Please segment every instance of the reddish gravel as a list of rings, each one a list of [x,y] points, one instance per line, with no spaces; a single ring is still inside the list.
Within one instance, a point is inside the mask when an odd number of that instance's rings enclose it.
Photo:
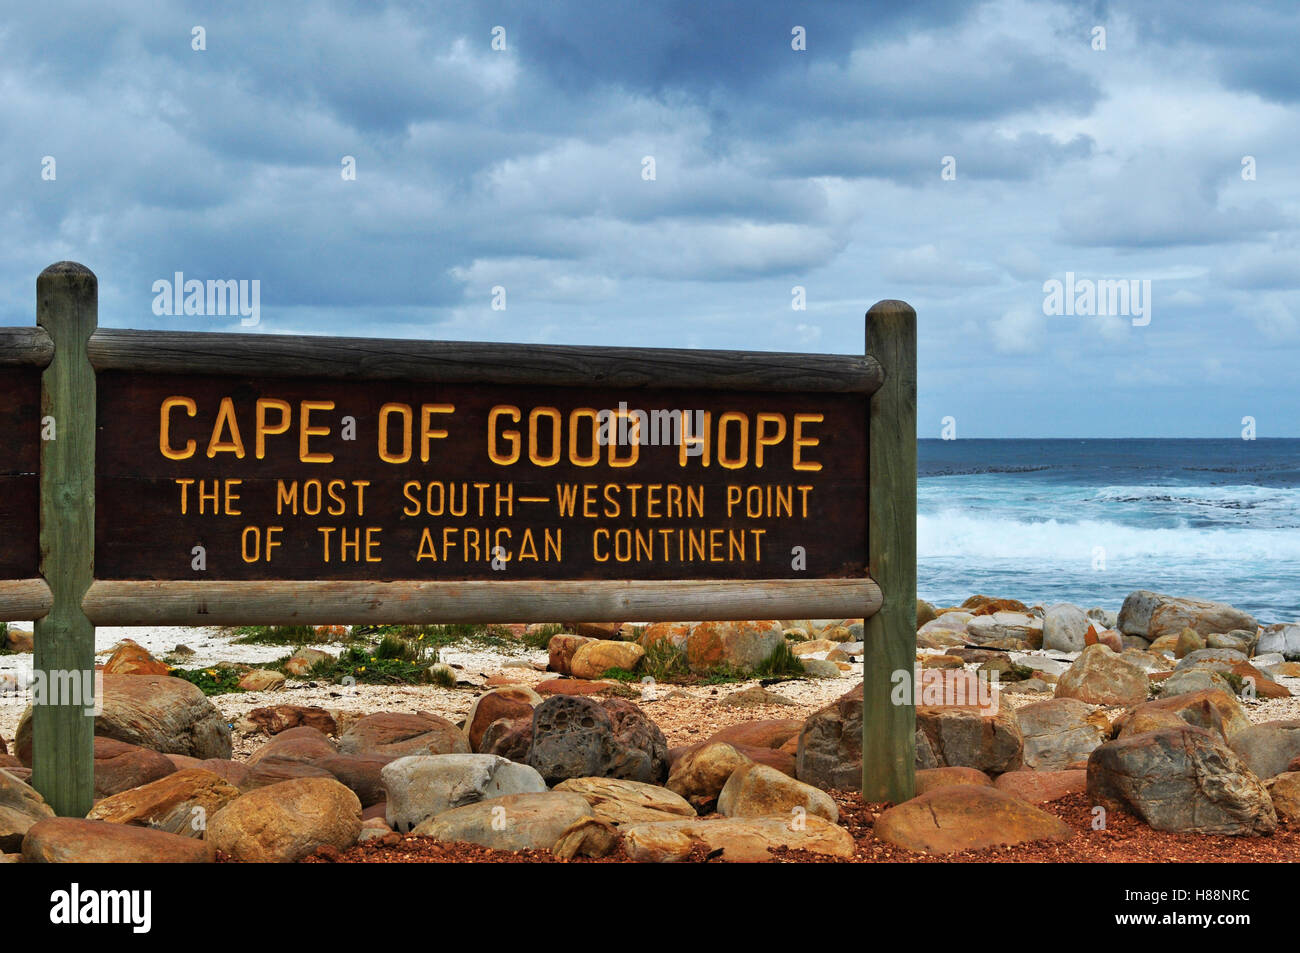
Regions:
[[[1068,842],[1046,842],[937,856],[911,852],[876,840],[872,829],[876,818],[888,804],[864,804],[856,792],[832,792],[840,810],[840,822],[853,836],[857,847],[852,861],[785,849],[773,851],[773,862],[797,863],[856,862],[879,863],[1009,863],[1060,862],[1085,863],[1150,862],[1169,863],[1232,862],[1261,863],[1300,862],[1300,825],[1282,823],[1274,835],[1263,837],[1240,837],[1156,832],[1133,816],[1115,810],[1108,814],[1108,829],[1092,831],[1092,805],[1084,794],[1072,794],[1040,807],[1064,819],[1076,832]],[[310,863],[558,863],[548,851],[498,851],[473,845],[440,843],[427,838],[393,834],[344,851],[323,849],[305,860]],[[574,862],[629,863],[621,849],[601,860],[578,858]],[[700,848],[690,860],[698,862],[722,862]]]

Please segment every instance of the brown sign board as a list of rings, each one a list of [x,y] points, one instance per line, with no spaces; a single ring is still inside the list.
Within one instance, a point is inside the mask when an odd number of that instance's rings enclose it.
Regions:
[[[40,398],[40,369],[32,366],[0,366],[0,579],[30,579],[39,576],[39,476],[41,429]]]
[[[600,387],[179,375],[101,371],[97,377],[95,578],[103,580],[765,580],[863,577],[866,573],[867,399],[863,394]]]

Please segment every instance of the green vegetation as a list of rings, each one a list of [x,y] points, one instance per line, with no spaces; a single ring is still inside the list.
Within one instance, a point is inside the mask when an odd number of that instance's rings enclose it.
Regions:
[[[552,637],[563,632],[565,627],[556,623],[552,623],[539,626],[533,631],[525,634],[521,639],[522,644],[535,649],[546,650]]]
[[[770,655],[755,668],[754,676],[761,678],[803,677],[805,673],[799,657],[794,654],[788,643],[783,640],[773,651]]]
[[[475,624],[451,624],[447,625],[400,625],[360,626],[353,629],[353,640],[363,639],[371,641],[389,636],[412,641],[436,648],[462,643],[469,643],[485,647],[511,647],[521,645],[520,641],[512,637],[506,629],[500,626],[487,626]]]
[[[661,640],[649,648],[637,670],[611,669],[603,673],[603,678],[630,683],[638,683],[648,675],[661,684],[702,685],[716,685],[762,679],[765,684],[807,677],[798,656],[794,655],[788,644],[782,643],[752,671],[744,671],[728,665],[719,666],[702,673],[691,673],[687,665],[685,655],[665,640]]]
[[[236,629],[232,644],[285,645],[299,646],[336,640],[317,633],[316,627],[305,625],[293,626],[244,626]]]
[[[168,673],[172,676],[181,678],[194,684],[202,690],[205,695],[210,696],[232,693],[241,693],[245,691],[237,685],[246,672],[232,667],[214,667],[210,668],[190,670],[175,668]]]
[[[431,681],[429,669],[438,662],[437,648],[432,645],[423,645],[413,640],[404,640],[390,635],[374,647],[351,645],[344,649],[337,659],[327,659],[316,664],[307,675],[308,679],[338,683],[349,677],[356,683],[375,684],[417,684]]]

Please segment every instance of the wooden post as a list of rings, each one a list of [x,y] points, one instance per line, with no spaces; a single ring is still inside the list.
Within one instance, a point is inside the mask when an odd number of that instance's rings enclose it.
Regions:
[[[54,440],[42,440],[40,475],[40,537],[41,573],[53,593],[50,613],[35,622],[33,733],[33,784],[59,816],[84,816],[92,806],[93,785],[94,627],[82,610],[82,600],[93,579],[96,398],[95,374],[87,356],[87,343],[97,324],[97,279],[90,270],[75,262],[59,262],[45,269],[37,280],[37,324],[48,332],[54,347],[53,358],[41,377],[41,418],[53,418]]]
[[[884,596],[880,610],[865,620],[864,650],[862,795],[865,801],[899,803],[915,795],[915,732],[914,679],[916,644],[916,548],[917,464],[916,415],[916,315],[911,306],[902,301],[886,300],[874,304],[866,315],[866,352],[884,367],[884,383],[869,400],[868,451],[868,568]],[[900,705],[899,673],[907,690]]]

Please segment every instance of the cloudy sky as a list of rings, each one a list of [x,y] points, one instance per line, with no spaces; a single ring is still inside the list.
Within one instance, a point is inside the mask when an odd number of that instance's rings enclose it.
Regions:
[[[1296,223],[1300,188],[1300,4],[1170,0],[1143,3],[993,2],[822,3],[660,2],[271,3],[53,2],[8,5],[0,27],[1,324],[32,323],[35,275],[53,260],[79,259],[100,276],[102,326],[859,353],[864,310],[878,298],[906,298],[920,314],[920,435],[939,436],[942,417],[955,417],[958,436],[1240,436],[1242,416],[1255,416],[1260,436],[1300,436],[1300,232]],[[152,283],[181,271],[186,277],[260,280],[262,325],[241,330],[238,318],[154,316]],[[1079,278],[1150,281],[1148,315],[1044,315],[1044,282]],[[806,288],[806,309],[792,308],[794,287]],[[493,288],[505,288],[505,310],[493,310]]]

